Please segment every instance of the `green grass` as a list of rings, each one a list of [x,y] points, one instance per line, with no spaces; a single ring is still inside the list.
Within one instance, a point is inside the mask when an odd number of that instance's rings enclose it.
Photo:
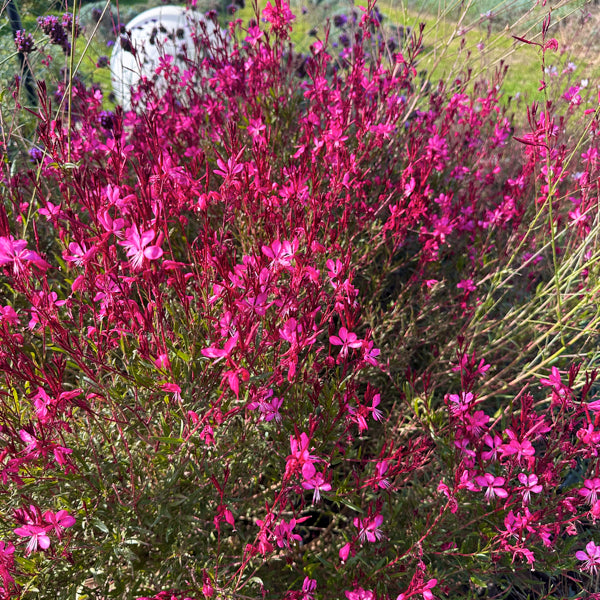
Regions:
[[[457,22],[456,2],[439,5],[437,0],[426,0],[418,11],[414,7],[417,2],[400,2],[396,0],[381,0],[377,5],[386,18],[384,24],[389,30],[399,26],[417,28],[420,23],[424,23],[424,51],[421,55],[419,68],[427,72],[427,77],[434,82],[440,80],[449,81],[467,69],[472,69],[472,79],[491,79],[494,72],[503,63],[510,65],[502,90],[504,99],[521,96],[528,101],[543,101],[543,95],[538,90],[542,76],[541,65],[541,54],[539,48],[514,40],[513,35],[525,36],[535,41],[541,40],[541,11],[529,14],[528,19],[519,23],[515,3],[494,3],[500,11],[502,6],[511,8],[517,22],[513,28],[497,31],[481,22],[479,15],[492,5],[492,0],[475,3],[471,2],[461,21]],[[294,11],[296,18],[292,39],[299,51],[307,52],[315,39],[309,35],[310,30],[316,28],[318,37],[323,38],[325,23],[332,15],[320,7],[312,7],[305,16],[297,5]],[[555,15],[557,25],[581,5],[580,1],[562,7]],[[560,71],[572,57],[567,53],[558,53],[548,58]],[[593,78],[599,74],[599,69],[593,65],[586,71],[581,68],[577,76]],[[246,21],[254,15],[251,5],[236,13],[236,17]],[[549,34],[554,36],[554,28]]]

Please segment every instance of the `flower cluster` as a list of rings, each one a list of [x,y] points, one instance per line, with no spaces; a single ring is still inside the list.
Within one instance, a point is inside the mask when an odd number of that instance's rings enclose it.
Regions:
[[[569,584],[583,591],[600,563],[593,529],[600,518],[600,401],[595,398],[596,365],[569,364],[561,355],[594,356],[597,306],[597,214],[600,138],[596,111],[589,112],[586,139],[570,139],[568,119],[587,110],[586,88],[562,90],[556,103],[529,107],[527,125],[513,123],[500,96],[501,74],[488,81],[455,80],[425,87],[417,75],[423,28],[410,29],[393,45],[378,37],[385,21],[374,5],[335,17],[338,40],[314,42],[308,56],[298,56],[288,42],[295,19],[290,6],[278,0],[246,25],[238,19],[207,51],[201,32],[183,70],[166,56],[157,68],[171,83],[166,89],[145,78],[131,94],[132,110],[106,110],[101,89],[75,78],[40,96],[36,136],[23,169],[2,168],[3,198],[0,208],[0,470],[4,494],[0,515],[0,576],[4,597],[18,597],[26,585],[63,594],[174,599],[242,596],[304,600],[344,596],[350,600],[399,600],[480,593],[480,579],[507,594],[514,571],[578,572]],[[73,20],[41,16],[40,25],[52,42],[67,50]],[[50,98],[71,99],[55,109]],[[544,36],[542,53],[555,48]]]
[[[65,13],[61,19],[53,15],[43,16],[38,17],[37,21],[40,28],[49,38],[51,44],[60,46],[65,54],[69,54],[71,47],[71,43],[68,38],[73,32],[73,16],[69,13]],[[75,23],[75,37],[78,37],[80,31],[78,23]]]
[[[28,33],[24,30],[20,30],[16,32],[14,40],[17,51],[23,54],[27,54],[33,52],[35,49],[35,42],[32,34]]]

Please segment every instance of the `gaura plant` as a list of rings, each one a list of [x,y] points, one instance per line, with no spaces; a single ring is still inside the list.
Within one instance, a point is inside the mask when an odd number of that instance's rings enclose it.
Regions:
[[[149,78],[132,94],[132,111],[105,111],[101,92],[72,77],[52,94],[40,82],[36,145],[30,162],[12,171],[5,153],[0,212],[1,305],[0,310],[0,458],[3,499],[0,511],[0,574],[3,598],[259,598],[372,600],[422,598],[594,597],[598,563],[600,401],[596,397],[598,104],[583,85],[567,90],[528,108],[528,125],[516,134],[500,94],[502,71],[488,81],[470,81],[468,72],[438,85],[417,76],[423,28],[392,44],[381,34],[381,15],[372,4],[349,12],[341,44],[328,45],[328,29],[304,57],[289,42],[295,16],[288,5],[276,1],[247,24],[239,20],[183,71],[166,55],[157,70],[169,87],[159,94]],[[539,45],[541,60],[557,49],[546,20]],[[200,27],[197,44],[209,43]],[[584,132],[574,125],[585,116]]]

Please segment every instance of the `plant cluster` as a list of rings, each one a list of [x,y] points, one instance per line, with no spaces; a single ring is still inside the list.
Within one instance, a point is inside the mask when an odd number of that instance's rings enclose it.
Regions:
[[[261,598],[366,600],[501,597],[535,591],[539,597],[591,597],[600,560],[600,472],[600,402],[597,398],[599,124],[597,102],[581,82],[558,92],[545,71],[546,55],[558,49],[545,20],[539,47],[545,104],[528,107],[529,128],[515,133],[507,107],[499,103],[503,69],[488,81],[471,82],[469,72],[437,85],[417,75],[423,28],[409,31],[392,45],[378,35],[382,17],[373,4],[361,9],[341,48],[329,48],[327,30],[304,57],[288,41],[295,17],[286,2],[275,0],[248,23],[236,19],[217,41],[200,28],[183,70],[165,55],[153,78],[144,78],[132,95],[132,111],[106,111],[101,91],[71,76],[52,93],[38,83],[37,137],[25,164],[14,170],[5,151],[0,190],[0,478],[0,598],[127,598]],[[69,38],[57,36],[59,25],[76,31],[71,15],[44,23],[46,33],[69,54]]]

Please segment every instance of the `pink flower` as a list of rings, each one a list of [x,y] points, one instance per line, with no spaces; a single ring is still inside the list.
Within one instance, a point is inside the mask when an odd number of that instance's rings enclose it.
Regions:
[[[474,283],[472,279],[465,279],[467,280],[462,280],[457,284],[457,288],[462,289],[467,293],[470,292],[475,291],[477,288],[476,284]]]
[[[474,437],[479,438],[483,432],[487,429],[487,424],[489,420],[489,416],[482,411],[478,410],[472,415],[467,413],[465,416],[466,428],[468,433]]]
[[[567,386],[562,383],[560,372],[557,367],[552,367],[551,373],[548,379],[543,378],[539,380],[543,386],[552,388],[552,394],[553,402],[560,403],[569,403],[571,396],[571,391]]]
[[[386,489],[390,487],[390,481],[383,476],[388,471],[388,462],[384,460],[376,463],[375,474],[375,481],[377,482],[377,486],[383,489]]]
[[[50,540],[46,533],[53,527],[51,526],[43,526],[32,524],[28,524],[15,529],[14,533],[22,537],[30,537],[26,550],[26,554],[28,555],[37,550],[38,546],[42,549],[47,549],[50,545]]]
[[[262,17],[273,26],[273,30],[281,34],[284,34],[291,29],[291,22],[296,18],[291,11],[289,5],[281,0],[275,0],[275,6],[272,6],[269,0],[262,12]]]
[[[5,306],[0,306],[0,322],[5,321],[9,323],[14,326],[19,325],[19,318],[16,312],[10,304]]]
[[[538,484],[538,479],[537,475],[533,474],[529,475],[529,476],[524,473],[520,473],[518,476],[518,480],[524,485],[523,496],[523,503],[528,504],[531,497],[531,493],[540,493],[543,489],[542,485]]]
[[[341,561],[344,562],[348,559],[351,549],[351,545],[350,543],[346,543],[339,551],[339,556]]]
[[[267,257],[271,259],[270,267],[285,268],[291,266],[298,243],[296,239],[292,242],[285,240],[282,242],[276,240],[269,246],[262,245],[262,251]]]
[[[517,460],[520,464],[522,457],[531,457],[535,455],[535,450],[529,440],[524,440],[520,443],[515,434],[510,430],[506,430],[506,433],[510,439],[510,443],[502,445],[500,449],[503,458],[509,456],[516,455]]]
[[[351,591],[345,591],[345,594],[348,600],[375,600],[376,598],[374,593],[369,590],[364,590],[361,586]]]
[[[449,407],[450,413],[454,416],[459,416],[468,411],[470,407],[474,400],[474,395],[470,392],[462,392],[460,396],[456,394],[451,394],[447,397],[450,404]]]
[[[15,549],[13,544],[0,541],[0,579],[4,587],[0,586],[0,592],[7,592],[14,584],[14,579],[10,572],[14,567],[14,553]],[[4,595],[7,598],[13,597]]]
[[[434,596],[432,592],[431,593],[431,589],[437,585],[437,579],[430,579],[425,585],[423,588],[421,593],[422,593],[424,600],[434,600]]]
[[[0,236],[0,267],[12,263],[14,272],[17,273],[22,269],[25,261],[33,262],[39,268],[43,270],[47,269],[51,266],[36,253],[26,248],[27,244],[27,240],[15,240],[12,236],[9,238]]]
[[[235,176],[242,172],[244,168],[244,164],[240,164],[236,161],[242,156],[243,151],[240,151],[237,156],[233,156],[229,157],[226,164],[221,158],[217,158],[217,164],[219,168],[214,170],[214,173],[221,176],[227,181],[229,181],[235,178]]]
[[[201,354],[206,357],[211,358],[216,358],[215,364],[223,358],[229,358],[234,349],[237,344],[240,335],[236,332],[224,345],[223,349],[216,348],[213,346],[201,350]]]
[[[331,491],[331,486],[325,479],[322,473],[317,473],[313,463],[307,463],[302,471],[303,476],[306,480],[302,482],[302,487],[307,490],[313,489],[313,504],[320,501],[320,491]]]
[[[82,266],[89,262],[94,256],[98,249],[93,245],[89,250],[85,243],[70,242],[68,251],[63,251],[63,257],[67,262],[72,262],[77,266]]]
[[[248,34],[245,39],[251,46],[255,46],[260,38],[263,36],[263,33],[258,26],[254,26],[248,28],[247,32]],[[250,119],[250,125],[252,125],[252,123],[257,121],[260,123],[259,118],[258,120]],[[253,134],[250,130],[250,126],[249,126],[248,130],[254,138]]]
[[[496,496],[500,498],[505,498],[508,496],[508,492],[501,487],[505,484],[505,479],[502,477],[496,477],[488,472],[483,475],[476,478],[476,483],[483,488],[487,487],[484,497],[487,499],[488,503],[492,501]]]
[[[340,357],[346,357],[349,348],[360,348],[362,345],[362,341],[358,340],[357,334],[348,331],[345,327],[341,327],[339,331],[339,336],[330,336],[330,344],[337,346],[342,346],[342,349],[340,351]]]
[[[49,510],[44,513],[43,518],[46,523],[53,527],[59,539],[61,538],[64,529],[72,526],[76,523],[76,519],[65,510],[61,510],[56,513]]]
[[[364,354],[363,359],[369,364],[373,366],[378,366],[378,362],[377,358],[381,352],[378,348],[374,348],[374,344],[372,341],[368,341],[364,340],[362,346]]]
[[[293,530],[296,524],[306,520],[310,517],[304,517],[299,519],[291,519],[288,524],[283,518],[280,523],[276,526],[273,532],[277,545],[281,548],[288,547],[296,541],[301,541],[302,537],[298,534],[293,533]]]
[[[452,514],[456,513],[458,509],[458,504],[454,495],[450,490],[448,486],[441,480],[440,481],[437,487],[437,492],[445,495],[448,499],[447,506],[449,507]]]
[[[483,439],[485,444],[492,450],[486,452],[482,452],[481,456],[485,460],[494,460],[494,461],[498,459],[498,453],[502,445],[502,440],[499,435],[494,434],[494,437],[488,434],[486,434]]]
[[[124,240],[117,243],[127,249],[127,254],[134,269],[140,269],[144,258],[151,260],[155,260],[159,258],[163,255],[163,251],[159,245],[161,244],[149,246],[150,242],[154,239],[156,233],[152,230],[147,230],[141,234],[136,224],[134,224],[125,230]]]
[[[368,409],[371,413],[374,420],[378,421],[382,419],[383,413],[377,408],[381,401],[380,394],[375,394],[372,400],[371,407]]]
[[[356,518],[354,520],[354,526],[359,529],[359,538],[361,542],[367,541],[374,542],[384,537],[379,528],[384,520],[382,515],[376,515],[375,517],[362,519]]]
[[[316,591],[317,585],[316,580],[305,577],[302,588],[303,595],[302,600],[312,600],[313,596],[312,592]]]
[[[597,567],[600,566],[600,546],[596,546],[595,542],[591,541],[586,545],[586,552],[582,551],[578,551],[575,556],[578,560],[585,561],[581,568],[594,574],[594,576],[597,572]]]
[[[283,402],[283,398],[274,397],[268,402],[266,398],[259,404],[259,408],[261,413],[261,420],[268,422],[274,420],[278,423],[281,423],[282,418],[279,410]]]
[[[590,505],[595,504],[598,500],[598,493],[600,490],[600,478],[595,478],[591,479],[584,479],[584,487],[579,490],[579,494],[585,497],[586,502]]]
[[[304,478],[306,479],[307,474],[310,478],[312,463],[318,460],[318,458],[310,454],[310,440],[306,433],[302,432],[299,440],[293,436],[290,436],[291,455],[287,457],[286,473],[293,473],[296,469],[300,468]]]

